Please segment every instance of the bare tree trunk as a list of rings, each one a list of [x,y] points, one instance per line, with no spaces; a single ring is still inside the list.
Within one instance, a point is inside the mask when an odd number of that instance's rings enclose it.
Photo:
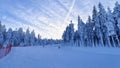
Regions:
[[[120,42],[117,35],[116,36],[118,44],[118,48],[120,46]]]
[[[112,37],[113,46],[116,47],[115,44],[114,38]]]
[[[108,36],[107,40],[108,38],[108,46],[111,47],[110,38]]]

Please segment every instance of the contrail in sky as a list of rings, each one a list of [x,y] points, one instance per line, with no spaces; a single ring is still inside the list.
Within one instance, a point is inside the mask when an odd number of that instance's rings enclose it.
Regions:
[[[65,23],[70,15],[73,8],[75,4],[76,0],[73,1],[68,13],[67,14],[64,20],[64,24]]]

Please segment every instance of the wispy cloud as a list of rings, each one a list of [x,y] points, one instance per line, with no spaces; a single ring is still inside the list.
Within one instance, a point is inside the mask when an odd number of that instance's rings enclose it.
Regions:
[[[109,4],[112,9],[114,6],[115,0],[82,0],[11,0],[0,0],[0,20],[2,20],[3,24],[4,24],[8,27],[7,28],[11,27],[15,29],[15,28],[22,27],[25,31],[29,26],[30,30],[32,30],[34,29],[36,33],[41,35],[43,39],[44,38],[52,38],[57,39],[61,38],[63,32],[65,28],[70,22],[70,20],[73,20],[74,25],[75,23],[75,28],[77,28],[77,16],[80,15],[83,20],[86,21],[88,15],[91,15],[92,11],[93,5],[96,5],[96,7],[99,2],[102,2],[105,7],[105,8],[109,6]]]

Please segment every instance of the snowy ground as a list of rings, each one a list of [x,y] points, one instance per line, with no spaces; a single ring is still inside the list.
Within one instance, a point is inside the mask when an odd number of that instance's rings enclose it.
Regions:
[[[13,48],[10,54],[5,57],[1,59],[0,60],[0,68],[120,68],[120,49],[118,48],[88,48],[72,47],[64,47],[60,49],[59,49],[56,47],[43,47],[45,48],[41,47],[16,47],[14,48]]]

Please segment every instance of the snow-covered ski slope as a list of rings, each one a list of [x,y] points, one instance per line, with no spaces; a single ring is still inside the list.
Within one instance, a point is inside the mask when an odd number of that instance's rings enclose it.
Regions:
[[[72,47],[62,47],[59,49],[56,47],[43,47],[45,48],[38,46],[34,46],[36,47],[13,47],[13,48],[10,54],[5,57],[1,59],[0,60],[0,68],[120,68],[120,49],[118,48],[88,48]]]

